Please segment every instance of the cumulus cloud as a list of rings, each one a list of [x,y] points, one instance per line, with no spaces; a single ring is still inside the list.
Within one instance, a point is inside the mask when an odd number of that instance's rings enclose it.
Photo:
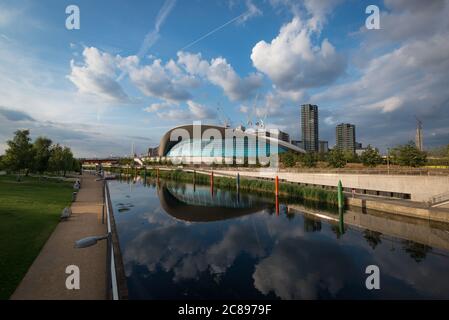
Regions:
[[[168,103],[154,103],[149,106],[150,107],[144,108],[144,111],[149,112],[154,112],[169,108],[170,108],[171,105]]]
[[[187,101],[188,108],[192,115],[195,119],[204,119],[211,118],[215,117],[215,112],[214,112],[203,105],[200,104],[193,101]]]
[[[153,104],[148,111],[152,112],[156,112],[159,118],[163,119],[172,120],[198,120],[211,119],[216,117],[216,113],[207,107],[191,100],[186,102],[187,108],[182,108],[176,105],[164,104],[161,105],[157,104]]]
[[[224,57],[213,58],[209,63],[207,60],[203,60],[201,54],[195,54],[183,52],[178,52],[178,63],[182,65],[189,74],[193,75],[197,75],[205,78],[218,87],[222,88],[227,97],[233,101],[245,100],[252,96],[256,90],[262,86],[263,76],[258,73],[253,73],[242,79]]]
[[[185,101],[191,98],[191,95],[188,91],[185,85],[193,85],[193,83],[189,83],[188,81],[178,74],[172,61],[165,65],[163,65],[161,59],[156,59],[151,64],[143,66],[131,65],[127,67],[131,82],[144,94],[148,96],[160,98],[173,102]]]
[[[117,58],[107,53],[102,52],[94,47],[86,47],[83,52],[84,61],[82,65],[76,65],[73,59],[71,62],[71,72],[67,77],[78,89],[80,93],[92,95],[110,101],[122,102],[128,100],[128,97],[118,82],[115,80],[121,58],[117,56]]]
[[[258,42],[252,50],[251,58],[254,66],[260,71],[268,75],[276,86],[283,91],[292,91],[322,86],[332,83],[342,74],[345,69],[346,64],[344,59],[341,55],[337,53],[333,45],[325,38],[319,46],[314,46],[311,37],[311,31],[303,23],[299,17],[294,17],[292,21],[282,27],[278,36],[269,43],[262,41]]]
[[[449,32],[443,27],[446,22],[440,21],[440,29],[435,32],[435,25],[428,26],[428,30],[432,30],[429,36],[425,37],[403,33],[401,40],[397,40],[395,48],[385,51],[382,55],[377,55],[378,49],[370,53],[363,47],[360,54],[364,57],[365,63],[359,67],[360,76],[354,80],[334,86],[313,96],[311,101],[323,105],[337,105],[331,112],[332,118],[342,121],[350,121],[362,128],[359,132],[366,142],[384,148],[414,139],[415,115],[424,120],[424,138],[428,146],[449,139],[446,128],[449,117],[449,93],[446,87],[449,80]],[[423,12],[416,9],[403,10],[400,15],[407,15],[409,19],[417,21]],[[375,37],[383,37],[383,43],[387,48],[391,44],[390,31],[386,31]],[[430,131],[439,132],[439,136],[431,136]],[[432,10],[428,10],[427,14],[432,14]],[[367,41],[372,38],[367,35]],[[396,7],[402,3],[398,2]]]

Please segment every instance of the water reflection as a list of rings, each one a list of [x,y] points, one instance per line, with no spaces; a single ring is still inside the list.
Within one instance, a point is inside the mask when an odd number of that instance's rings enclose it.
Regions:
[[[138,183],[131,186],[118,182],[110,182],[110,188],[126,273],[130,299],[216,299],[220,298],[275,299],[386,298],[449,298],[449,283],[447,273],[449,240],[447,226],[435,227],[421,222],[392,220],[385,216],[349,212],[345,213],[344,235],[339,214],[305,207],[300,204],[281,201],[280,216],[276,215],[274,199],[241,194],[239,199],[235,193],[215,189],[213,198],[208,187],[197,186],[195,191],[192,185],[168,183],[161,181],[160,185],[149,183],[146,187]],[[369,291],[365,288],[365,267],[371,264],[379,265],[381,272],[381,290]],[[135,205],[122,213],[116,210],[123,203]]]
[[[216,190],[212,195],[208,187],[200,186],[195,187],[171,183],[164,184],[157,191],[162,208],[169,214],[174,217],[181,220],[193,222],[206,222],[230,219],[254,213],[269,207],[269,203],[260,198],[246,194],[242,195],[220,190]]]

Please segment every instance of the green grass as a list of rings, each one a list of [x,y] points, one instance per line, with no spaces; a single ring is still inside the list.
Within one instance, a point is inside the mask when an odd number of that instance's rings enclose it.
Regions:
[[[70,203],[72,192],[72,183],[66,182],[41,180],[29,177],[23,178],[21,182],[16,182],[15,176],[0,176],[0,299],[8,299],[22,279],[56,226],[62,209]]]

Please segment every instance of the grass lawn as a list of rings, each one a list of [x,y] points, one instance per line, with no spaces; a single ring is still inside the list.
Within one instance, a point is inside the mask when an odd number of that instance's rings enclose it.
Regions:
[[[42,180],[29,177],[23,178],[21,182],[16,182],[15,176],[0,176],[0,299],[8,299],[14,291],[58,223],[62,209],[70,203],[72,192],[72,183]]]

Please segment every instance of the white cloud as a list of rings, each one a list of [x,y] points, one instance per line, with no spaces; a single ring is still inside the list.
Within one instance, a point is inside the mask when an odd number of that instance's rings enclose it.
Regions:
[[[340,56],[330,42],[326,39],[323,40],[320,46],[314,46],[311,39],[311,32],[302,22],[299,17],[294,17],[292,21],[282,27],[278,36],[269,43],[261,41],[255,45],[252,51],[251,58],[254,65],[258,70],[268,75],[276,86],[278,88],[283,91],[291,91],[322,86],[329,84],[336,80],[343,72],[345,68],[345,62],[342,56]]]
[[[154,29],[146,35],[137,55],[140,58],[144,56],[148,51],[156,42],[159,38],[159,33],[161,27],[176,4],[176,0],[166,0],[163,5],[158,14],[156,18]]]
[[[71,73],[67,77],[78,89],[80,93],[92,95],[109,101],[122,102],[128,100],[128,97],[118,82],[115,80],[119,62],[122,58],[118,57],[113,57],[112,55],[100,51],[94,47],[87,47],[83,50],[84,64],[78,67],[72,59],[71,64]]]
[[[187,104],[189,108],[189,110],[194,118],[199,120],[202,119],[212,118],[215,116],[215,112],[212,111],[203,105],[200,104],[193,101],[187,101]]]
[[[321,31],[324,25],[327,21],[327,17],[335,8],[337,6],[343,1],[341,0],[304,0],[304,6],[308,13],[310,17],[307,22],[309,28],[314,31]]]
[[[358,135],[365,144],[370,143],[383,149],[414,139],[415,125],[415,115],[424,121],[424,139],[427,146],[447,143],[448,136],[445,130],[449,117],[449,92],[446,87],[449,80],[449,33],[446,20],[440,17],[441,12],[449,12],[449,5],[445,2],[429,2],[429,6],[423,6],[421,2],[388,1],[388,19],[382,19],[380,31],[375,33],[361,33],[364,41],[353,60],[360,61],[357,72],[361,75],[351,81],[334,86],[312,96],[312,102],[322,105],[335,106],[330,112],[330,116],[337,121],[348,121],[358,125]],[[417,26],[423,26],[418,32],[408,32]],[[433,131],[441,133],[434,137],[429,134]],[[406,20],[412,22],[407,28]],[[398,22],[395,27],[393,21]]]
[[[189,99],[186,103],[187,108],[182,107],[163,103],[161,104],[154,104],[145,110],[151,112],[156,112],[159,118],[166,120],[180,120],[189,121],[198,120],[211,119],[215,118],[216,114],[214,111],[203,105],[193,101]]]
[[[257,89],[261,87],[263,79],[262,75],[258,73],[252,73],[243,79],[238,75],[230,64],[224,58],[220,57],[213,59],[209,62],[202,59],[201,54],[194,54],[182,52],[178,52],[178,63],[184,67],[188,73],[204,77],[213,84],[223,89],[223,90],[227,97],[233,101],[245,100],[251,97]]]
[[[392,112],[398,109],[404,105],[404,102],[402,98],[395,96],[393,96],[382,101],[366,106],[367,109],[370,109],[379,110],[384,113]]]
[[[187,81],[182,75],[178,74],[178,69],[172,60],[168,64],[163,65],[161,59],[156,59],[149,65],[142,66],[132,65],[127,68],[131,82],[142,91],[141,92],[147,96],[160,98],[172,102],[186,101],[191,98],[191,94],[187,90],[186,85],[189,86],[193,85],[194,83]]]
[[[242,24],[249,20],[250,19],[262,15],[262,11],[254,4],[252,0],[246,0],[245,3],[247,10],[237,21],[237,23]]]
[[[153,103],[148,107],[143,110],[150,113],[152,112],[156,112],[165,109],[169,108],[172,106],[168,103]]]

